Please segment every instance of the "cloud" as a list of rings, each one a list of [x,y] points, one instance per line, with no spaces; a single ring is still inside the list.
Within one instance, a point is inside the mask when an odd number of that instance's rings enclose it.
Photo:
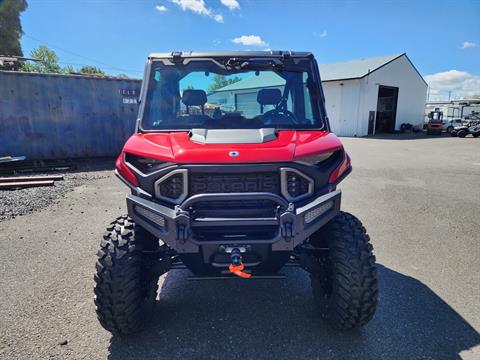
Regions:
[[[430,100],[444,100],[449,98],[448,92],[451,92],[452,98],[463,98],[467,96],[480,95],[480,75],[474,75],[464,71],[452,70],[440,72],[434,74],[426,75],[425,78],[430,87]]]
[[[260,36],[254,35],[242,35],[242,36],[232,39],[232,42],[236,44],[240,44],[246,46],[268,47],[268,43],[262,40]]]
[[[317,37],[322,38],[326,37],[328,34],[326,30],[324,30],[320,33],[314,32],[313,35]]]
[[[168,9],[164,6],[162,5],[160,6],[158,5],[154,8],[161,13],[165,13]]]
[[[217,22],[223,23],[224,21],[223,16],[220,14],[214,14],[213,17],[213,19]]]
[[[228,8],[233,11],[233,10],[240,9],[240,5],[237,0],[221,0],[221,3]]]
[[[465,49],[477,47],[477,44],[473,42],[465,41],[462,45],[462,49]]]
[[[184,11],[191,11],[197,14],[209,17],[210,18],[217,22],[223,23],[223,17],[221,14],[217,14],[212,11],[212,9],[206,7],[204,0],[171,0],[169,1],[177,5]]]

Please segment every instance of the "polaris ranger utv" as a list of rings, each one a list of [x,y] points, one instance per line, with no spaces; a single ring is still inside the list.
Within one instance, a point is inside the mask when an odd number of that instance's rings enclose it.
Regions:
[[[372,247],[365,229],[357,218],[340,210],[341,192],[336,186],[351,172],[350,159],[339,140],[330,130],[317,62],[310,52],[266,52],[187,53],[178,52],[149,55],[140,97],[140,109],[135,133],[126,143],[116,163],[116,174],[132,191],[127,197],[128,216],[119,217],[109,225],[101,243],[96,266],[95,302],[99,321],[105,329],[118,334],[127,334],[141,329],[156,300],[159,276],[172,269],[186,266],[199,279],[224,278],[255,279],[280,277],[279,272],[284,266],[298,266],[310,273],[314,298],[322,316],[337,329],[349,329],[365,325],[374,315],[377,302],[377,273]]]

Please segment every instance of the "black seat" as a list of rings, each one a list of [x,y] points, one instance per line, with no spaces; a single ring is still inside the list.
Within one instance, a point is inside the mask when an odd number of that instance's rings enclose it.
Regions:
[[[282,99],[282,94],[280,90],[280,89],[275,88],[273,89],[262,89],[258,91],[257,96],[257,102],[260,104],[261,108],[261,113],[263,113],[264,106],[267,105],[272,105],[276,107],[281,101]]]
[[[204,106],[207,102],[207,96],[205,91],[197,89],[188,89],[183,91],[182,97],[182,101],[185,105],[187,110],[187,114],[189,114],[189,107],[192,106],[200,106],[201,108],[202,114],[204,114]]]

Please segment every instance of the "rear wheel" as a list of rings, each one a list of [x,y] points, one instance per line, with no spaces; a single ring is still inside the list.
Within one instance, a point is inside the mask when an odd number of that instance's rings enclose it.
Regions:
[[[377,271],[372,247],[365,229],[357,218],[350,214],[342,212],[312,236],[311,243],[316,247],[329,249],[317,256],[318,266],[318,271],[311,274],[311,280],[315,302],[319,308],[323,317],[334,327],[338,329],[351,329],[364,325],[372,319],[376,309],[378,293],[377,284]]]
[[[96,265],[95,284],[94,291],[97,316],[100,323],[105,329],[113,333],[123,335],[139,331],[145,323],[153,309],[157,293],[159,274],[155,267],[158,260],[160,248],[158,240],[141,227],[137,225],[126,215],[118,218],[109,225],[101,243]]]
[[[452,132],[453,128],[453,126],[448,126],[447,129],[447,133],[451,134],[450,133]]]

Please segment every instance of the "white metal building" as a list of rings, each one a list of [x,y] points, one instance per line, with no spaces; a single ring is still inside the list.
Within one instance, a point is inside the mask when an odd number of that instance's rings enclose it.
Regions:
[[[409,123],[413,125],[423,125],[425,106],[428,87],[422,76],[418,72],[405,53],[395,55],[376,57],[339,63],[327,64],[320,65],[320,72],[325,95],[327,111],[332,129],[339,136],[361,136],[384,132],[392,132],[399,129],[402,123]],[[256,94],[259,88],[270,87],[282,88],[285,81],[278,76],[266,74],[261,77],[248,78],[220,89],[208,96],[210,102],[222,102],[253,116],[258,110],[258,104],[256,100]]]
[[[424,112],[428,86],[405,53],[395,55],[376,57],[339,63],[319,65],[325,95],[327,111],[332,129],[337,134],[341,136],[361,136],[383,132],[392,132],[399,129],[402,123],[409,123],[413,125],[422,125],[424,120]]]

